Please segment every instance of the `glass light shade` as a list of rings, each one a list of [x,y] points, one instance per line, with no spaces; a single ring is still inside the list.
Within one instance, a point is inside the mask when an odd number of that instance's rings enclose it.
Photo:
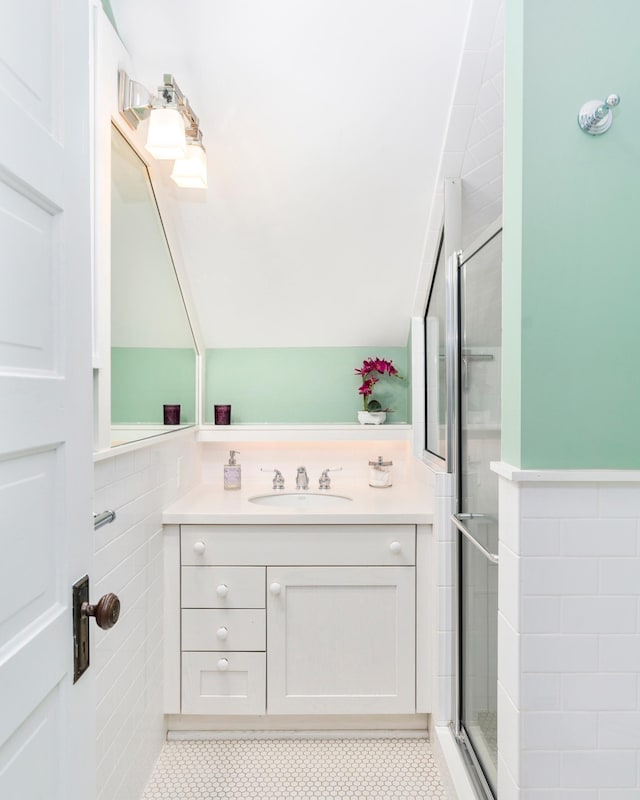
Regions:
[[[173,160],[185,157],[187,147],[186,142],[184,121],[182,116],[178,110],[167,108],[152,109],[150,116],[146,147],[147,151],[155,158],[161,160]]]
[[[171,177],[178,186],[185,188],[207,188],[207,171],[206,154],[203,148],[197,144],[189,144],[187,147],[187,153],[186,158],[176,160],[174,166]]]

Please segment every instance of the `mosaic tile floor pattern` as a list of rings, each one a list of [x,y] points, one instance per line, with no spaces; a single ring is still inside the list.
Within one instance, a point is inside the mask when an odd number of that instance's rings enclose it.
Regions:
[[[423,739],[274,739],[187,741],[167,741],[141,800],[197,800],[266,798],[272,800],[295,798],[307,800],[328,800],[334,798],[347,798],[351,800],[411,800],[422,798],[433,800],[446,800],[446,794],[430,750],[429,742]]]

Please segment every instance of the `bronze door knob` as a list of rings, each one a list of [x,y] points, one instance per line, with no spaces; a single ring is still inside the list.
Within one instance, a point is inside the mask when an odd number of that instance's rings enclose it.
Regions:
[[[81,609],[82,615],[95,617],[97,625],[102,629],[110,629],[117,623],[120,613],[120,602],[118,596],[112,593],[108,593],[101,597],[97,604],[83,603]]]

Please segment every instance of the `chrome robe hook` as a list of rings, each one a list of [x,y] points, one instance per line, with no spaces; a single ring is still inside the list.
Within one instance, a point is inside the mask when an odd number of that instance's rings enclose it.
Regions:
[[[600,135],[607,131],[610,127],[613,121],[613,117],[611,109],[620,103],[620,97],[615,94],[610,94],[604,102],[596,100],[589,101],[582,106],[578,115],[578,123],[583,131],[591,135]]]

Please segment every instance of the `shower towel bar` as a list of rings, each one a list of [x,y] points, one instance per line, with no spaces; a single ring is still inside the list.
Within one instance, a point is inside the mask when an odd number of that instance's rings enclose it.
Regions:
[[[497,565],[499,562],[499,556],[488,551],[471,533],[462,522],[462,519],[467,519],[483,517],[482,514],[459,513],[451,515],[450,520],[460,532],[464,535],[466,539],[480,551],[490,563]]]

